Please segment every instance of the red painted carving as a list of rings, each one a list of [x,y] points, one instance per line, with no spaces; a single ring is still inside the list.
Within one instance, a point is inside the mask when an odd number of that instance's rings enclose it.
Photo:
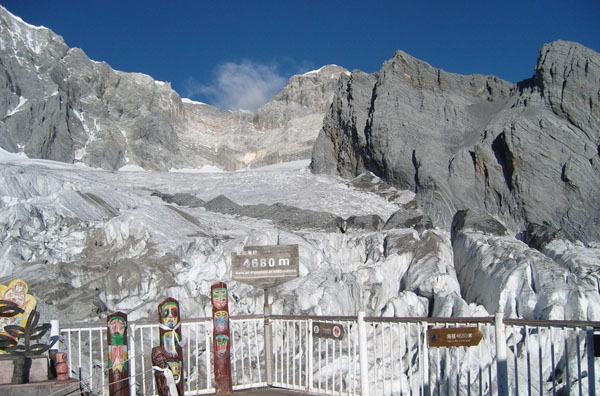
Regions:
[[[107,321],[107,325],[108,329],[107,334],[109,378],[109,392],[110,396],[129,396],[130,392],[128,376],[129,377],[128,351],[127,344],[128,340],[127,333],[127,315],[121,312],[117,312],[108,316]]]
[[[184,396],[184,375],[182,343],[181,322],[180,310],[178,301],[172,298],[168,298],[158,305],[158,312],[160,339],[160,345],[163,349],[166,355],[166,361],[173,375],[180,396]]]
[[[232,391],[230,352],[231,343],[229,321],[228,296],[226,284],[222,282],[212,285],[211,290],[211,297],[213,317],[213,354],[214,358],[215,392],[216,395],[229,395]]]
[[[56,371],[57,375],[56,379],[59,381],[65,381],[69,379],[69,370],[67,360],[67,354],[64,352],[56,353]]]
[[[159,396],[177,396],[179,392],[177,385],[175,381],[175,377],[168,363],[168,355],[162,346],[157,346],[152,349],[152,357],[153,367],[156,385]]]

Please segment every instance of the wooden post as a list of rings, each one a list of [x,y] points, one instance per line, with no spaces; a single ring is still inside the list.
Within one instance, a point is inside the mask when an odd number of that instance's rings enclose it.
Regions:
[[[213,353],[214,359],[215,395],[229,395],[232,391],[230,351],[231,344],[229,318],[227,284],[220,282],[212,285],[211,290],[211,297],[213,317]]]
[[[110,396],[130,396],[130,391],[128,377],[129,377],[127,324],[127,315],[122,312],[117,312],[108,316],[107,321],[107,328],[108,363],[109,371],[108,375],[109,381],[109,392]]]
[[[166,353],[167,357],[167,363],[172,373],[180,396],[184,396],[184,374],[182,345],[181,324],[180,310],[178,301],[172,298],[167,298],[158,305],[159,330],[160,336],[160,345]]]

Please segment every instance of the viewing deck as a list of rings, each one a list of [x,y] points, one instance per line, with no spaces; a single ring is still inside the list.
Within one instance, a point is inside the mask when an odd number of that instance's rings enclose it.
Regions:
[[[260,396],[264,395],[279,396],[298,396],[302,395],[313,396],[317,396],[316,394],[279,388],[260,388],[254,389],[241,391],[233,393],[237,396]]]

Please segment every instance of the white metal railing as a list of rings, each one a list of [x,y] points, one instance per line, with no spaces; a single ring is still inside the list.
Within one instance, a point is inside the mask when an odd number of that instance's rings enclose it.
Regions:
[[[212,338],[212,323],[209,318],[184,322],[181,326],[183,347],[184,378],[185,382],[184,389],[185,393],[194,395],[212,393],[214,389],[212,382],[212,362],[211,358]],[[130,331],[134,337],[130,333],[129,349],[134,361],[130,367],[130,375],[135,378],[135,389],[143,395],[152,395],[157,394],[152,369],[151,352],[152,348],[160,344],[159,337],[159,324],[130,324]]]
[[[340,317],[318,317],[308,318],[272,316],[273,332],[273,386],[297,390],[307,390],[314,393],[327,394],[360,394],[360,376],[358,370],[358,339],[356,318]],[[340,341],[314,337],[312,329],[313,321],[332,322],[340,324],[344,327],[345,335],[344,339]]]
[[[497,322],[492,318],[410,318],[398,319],[366,318],[370,328],[369,339],[369,393],[376,395],[396,395],[405,394],[428,395],[544,395],[571,394],[580,396],[597,394],[599,385],[594,374],[600,369],[600,360],[593,357],[593,323],[585,322],[509,320]],[[484,335],[478,346],[429,348],[426,337],[429,328],[458,327],[477,327]],[[499,352],[505,350],[505,366]]]
[[[233,389],[236,390],[267,386],[265,375],[265,368],[266,362],[264,350],[264,319],[261,315],[260,317],[232,318],[231,322],[230,333],[232,340],[231,352],[232,374]]]
[[[420,395],[427,396],[450,395],[600,395],[596,373],[600,373],[600,359],[593,357],[593,335],[600,327],[598,322],[538,321],[506,319],[501,316],[478,318],[386,318],[361,316],[357,317],[326,317],[270,316],[272,340],[271,355],[272,383],[267,384],[264,330],[264,316],[232,317],[230,331],[232,339],[232,379],[235,390],[272,385],[278,387],[320,394],[343,395]],[[106,373],[106,326],[61,328],[61,349],[68,353],[68,361],[73,377],[81,377],[84,388],[96,395],[108,395],[108,379]],[[214,393],[212,366],[212,321],[207,318],[183,322],[182,337],[184,341],[185,395]],[[156,395],[150,357],[151,347],[158,344],[158,324],[130,323],[129,344],[133,395]],[[427,336],[428,328],[478,327],[484,337],[477,347],[428,347]],[[341,341],[314,337],[312,328],[315,321],[342,324],[346,336]]]
[[[106,326],[97,326],[82,326],[75,328],[61,329],[60,334],[59,350],[67,352],[67,363],[71,371],[70,376],[76,378],[80,378],[83,387],[91,391],[100,392],[108,384],[106,360]]]
[[[559,394],[586,395],[595,395],[600,394],[600,385],[596,374],[600,372],[600,359],[594,357],[594,327],[589,324],[572,322],[560,322],[512,320],[507,320],[506,324],[508,380],[511,391],[515,394],[538,395],[555,395]]]
[[[599,322],[505,320],[499,317],[467,318],[385,318],[377,317],[363,318],[366,326],[364,341],[358,336],[362,321],[355,317],[318,317],[302,318],[290,316],[272,316],[273,336],[274,386],[308,391],[320,394],[351,395],[543,395],[597,395],[599,385],[595,375],[600,369],[600,359],[593,357],[593,331]],[[477,327],[484,336],[479,345],[468,347],[428,347],[427,335],[428,328]],[[310,326],[315,320],[336,322],[344,326],[346,337],[341,341],[314,338]],[[365,346],[365,367],[361,369],[361,346]]]
[[[382,395],[398,395],[402,394],[421,395],[445,395],[474,394],[485,395],[496,389],[495,344],[494,330],[487,317],[485,322],[479,322],[474,317],[472,322],[442,322],[438,319],[412,318],[384,320],[377,318],[367,318],[371,343],[369,350],[369,388],[371,394]],[[476,327],[483,333],[483,340],[477,347],[457,347],[429,348],[427,338],[427,330],[433,328]]]
[[[61,337],[59,349],[68,353],[68,363],[72,377],[81,379],[83,388],[93,395],[108,395],[109,391],[107,359],[106,350],[107,331],[106,326],[97,325],[91,326],[79,325],[78,327],[70,326],[60,329]],[[266,386],[264,378],[264,349],[262,343],[263,317],[232,317],[230,330],[232,341],[232,377],[234,390]],[[182,333],[184,358],[185,395],[214,394],[212,343],[212,322],[210,318],[182,321]],[[151,350],[153,346],[159,345],[159,324],[129,322],[129,336],[130,385],[133,395],[157,395],[152,369]]]

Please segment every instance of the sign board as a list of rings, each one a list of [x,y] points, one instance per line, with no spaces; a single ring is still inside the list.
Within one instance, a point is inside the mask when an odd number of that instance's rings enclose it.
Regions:
[[[313,336],[319,338],[327,338],[337,340],[342,340],[345,334],[344,329],[342,325],[333,323],[313,322],[312,327],[313,332]]]
[[[298,245],[275,245],[271,246],[246,246],[240,254],[232,253],[231,257],[232,261],[232,278],[237,281],[265,289],[272,287],[296,278],[299,276],[299,264]]]
[[[463,327],[461,328],[451,328],[429,329],[427,333],[429,347],[448,347],[471,346],[477,346],[483,337],[483,335],[477,327]]]

